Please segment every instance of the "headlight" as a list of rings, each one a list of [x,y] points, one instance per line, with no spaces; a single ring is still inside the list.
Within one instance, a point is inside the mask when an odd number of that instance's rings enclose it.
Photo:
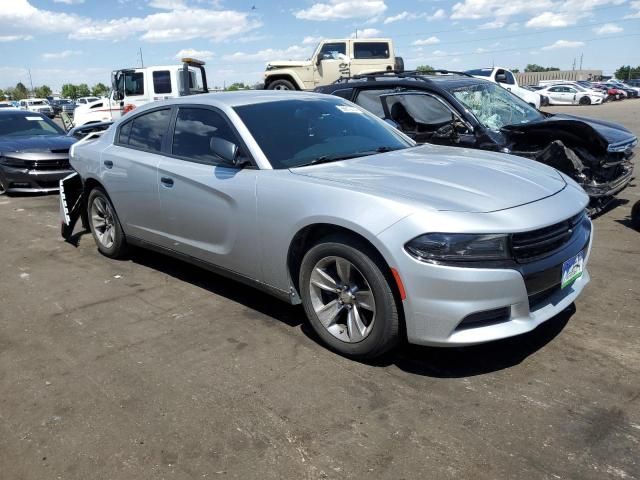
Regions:
[[[11,158],[0,156],[0,164],[5,165],[10,167],[21,168],[25,168],[26,164],[23,160],[19,159]]]
[[[406,251],[419,260],[434,263],[445,263],[471,261],[502,260],[511,258],[509,243],[509,236],[504,234],[464,234],[430,233],[415,238],[405,245]]]

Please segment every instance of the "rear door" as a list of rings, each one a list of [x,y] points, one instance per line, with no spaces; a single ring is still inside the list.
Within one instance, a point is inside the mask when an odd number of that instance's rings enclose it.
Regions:
[[[119,125],[115,135],[114,143],[103,151],[101,159],[101,178],[113,202],[126,234],[157,244],[161,238],[160,231],[162,217],[159,209],[157,168],[162,156],[162,150],[167,138],[172,111],[170,106],[151,110],[137,115],[133,114],[130,120]]]
[[[212,153],[210,146],[212,137],[218,137],[240,146],[241,151],[247,151],[224,113],[214,108],[200,105],[181,105],[174,114],[171,144],[158,166],[160,207],[163,215],[163,246],[251,278],[257,278],[260,270],[259,243],[256,227],[256,181],[258,170],[251,167],[239,168],[232,167]]]

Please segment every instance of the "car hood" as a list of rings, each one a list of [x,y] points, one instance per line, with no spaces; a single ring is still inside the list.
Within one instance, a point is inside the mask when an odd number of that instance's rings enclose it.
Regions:
[[[409,199],[429,208],[445,211],[478,212],[489,212],[502,210],[537,201],[555,194],[565,187],[566,183],[556,170],[533,161],[518,157],[475,150],[431,145],[423,146],[326,164],[291,169],[291,173],[343,184],[347,187],[370,191],[400,199]]]
[[[573,134],[580,138],[587,140],[594,146],[599,146],[605,150],[611,145],[616,145],[626,143],[632,144],[636,139],[634,134],[621,125],[607,121],[564,114],[555,114],[546,117],[539,121],[523,124],[510,125],[503,127],[503,131],[515,131],[525,134],[548,129],[556,132],[561,129]]]
[[[47,136],[35,135],[33,136],[11,137],[0,137],[0,153],[15,152],[35,152],[67,149],[78,140],[63,135],[57,135]]]
[[[267,64],[267,68],[281,68],[302,67],[311,66],[311,61],[272,61]]]

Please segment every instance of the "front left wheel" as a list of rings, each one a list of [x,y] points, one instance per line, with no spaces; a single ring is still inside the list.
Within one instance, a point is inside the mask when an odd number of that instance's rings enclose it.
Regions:
[[[581,105],[590,105],[591,103],[591,101],[589,97],[587,96],[583,96],[585,97],[580,98],[579,103]]]
[[[368,359],[380,356],[395,346],[399,339],[399,314],[395,296],[387,273],[388,268],[375,252],[365,243],[343,235],[337,235],[326,238],[311,248],[305,255],[301,264],[299,282],[303,306],[312,327],[327,346],[340,354],[353,358]]]

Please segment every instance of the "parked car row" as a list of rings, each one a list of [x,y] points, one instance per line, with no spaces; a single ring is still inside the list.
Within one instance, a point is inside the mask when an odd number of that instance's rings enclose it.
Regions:
[[[638,98],[640,93],[640,88],[631,86],[619,81],[611,80],[604,82],[578,81],[554,80],[542,81],[538,86],[530,86],[529,88],[548,98],[550,105],[582,105],[601,104],[607,101],[616,100],[621,100],[627,98]]]

